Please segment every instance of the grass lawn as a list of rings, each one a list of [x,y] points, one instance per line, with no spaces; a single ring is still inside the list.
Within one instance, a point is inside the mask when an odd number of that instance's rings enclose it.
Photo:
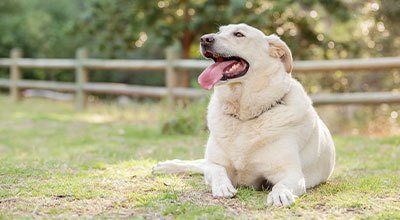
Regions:
[[[158,116],[162,109],[161,105],[152,104],[121,106],[98,104],[90,106],[88,110],[80,113],[74,112],[71,103],[62,103],[36,99],[28,99],[18,104],[14,104],[5,96],[0,96],[0,219],[19,218],[58,218],[81,217],[125,218],[123,217],[192,219],[259,218],[343,218],[400,219],[400,136],[376,138],[335,136],[337,152],[337,165],[333,176],[329,182],[310,190],[296,201],[295,205],[288,208],[266,207],[266,193],[247,188],[240,188],[237,196],[232,199],[213,199],[209,188],[204,185],[202,176],[194,175],[151,175],[151,167],[158,161],[176,158],[189,159],[202,158],[207,134],[185,135],[161,135]]]

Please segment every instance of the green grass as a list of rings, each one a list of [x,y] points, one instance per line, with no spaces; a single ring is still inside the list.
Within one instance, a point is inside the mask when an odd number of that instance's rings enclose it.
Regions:
[[[185,135],[171,134],[162,136],[160,123],[163,106],[156,104],[133,104],[129,106],[119,106],[93,103],[87,111],[78,113],[73,110],[71,103],[62,103],[30,98],[18,104],[11,103],[6,96],[0,96],[0,219],[19,218],[62,218],[79,217],[120,218],[131,217],[146,218],[207,219],[223,219],[242,218],[246,219],[283,218],[341,218],[400,219],[400,136],[375,138],[335,136],[337,151],[337,165],[333,176],[330,181],[310,190],[290,208],[266,207],[266,193],[247,188],[240,188],[236,197],[232,199],[213,199],[209,188],[203,184],[202,175],[151,175],[151,168],[157,161],[176,158],[194,159],[202,157],[207,134]]]

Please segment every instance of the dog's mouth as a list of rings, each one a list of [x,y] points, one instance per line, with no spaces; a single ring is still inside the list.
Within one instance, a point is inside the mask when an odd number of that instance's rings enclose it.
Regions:
[[[226,81],[244,76],[247,72],[249,68],[248,62],[244,59],[240,57],[236,56],[232,56],[226,57],[214,52],[206,51],[202,54],[207,58],[213,59],[215,63],[206,68],[201,74],[198,79],[199,84],[205,89],[209,90],[217,83],[221,81]]]

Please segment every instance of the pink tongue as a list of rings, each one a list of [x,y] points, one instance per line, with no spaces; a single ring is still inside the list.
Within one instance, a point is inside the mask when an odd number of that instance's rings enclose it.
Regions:
[[[237,62],[238,61],[232,60],[230,61],[216,62],[208,67],[202,72],[198,78],[199,83],[204,89],[209,90],[223,77],[223,70],[230,65]]]

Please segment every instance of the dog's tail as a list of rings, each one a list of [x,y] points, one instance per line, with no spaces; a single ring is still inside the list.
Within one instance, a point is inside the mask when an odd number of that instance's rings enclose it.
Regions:
[[[195,160],[182,160],[174,159],[176,160],[172,160],[161,162],[160,162],[152,168],[152,172],[158,174],[174,174],[183,173],[200,174],[204,174],[204,168],[207,162],[203,159]]]

